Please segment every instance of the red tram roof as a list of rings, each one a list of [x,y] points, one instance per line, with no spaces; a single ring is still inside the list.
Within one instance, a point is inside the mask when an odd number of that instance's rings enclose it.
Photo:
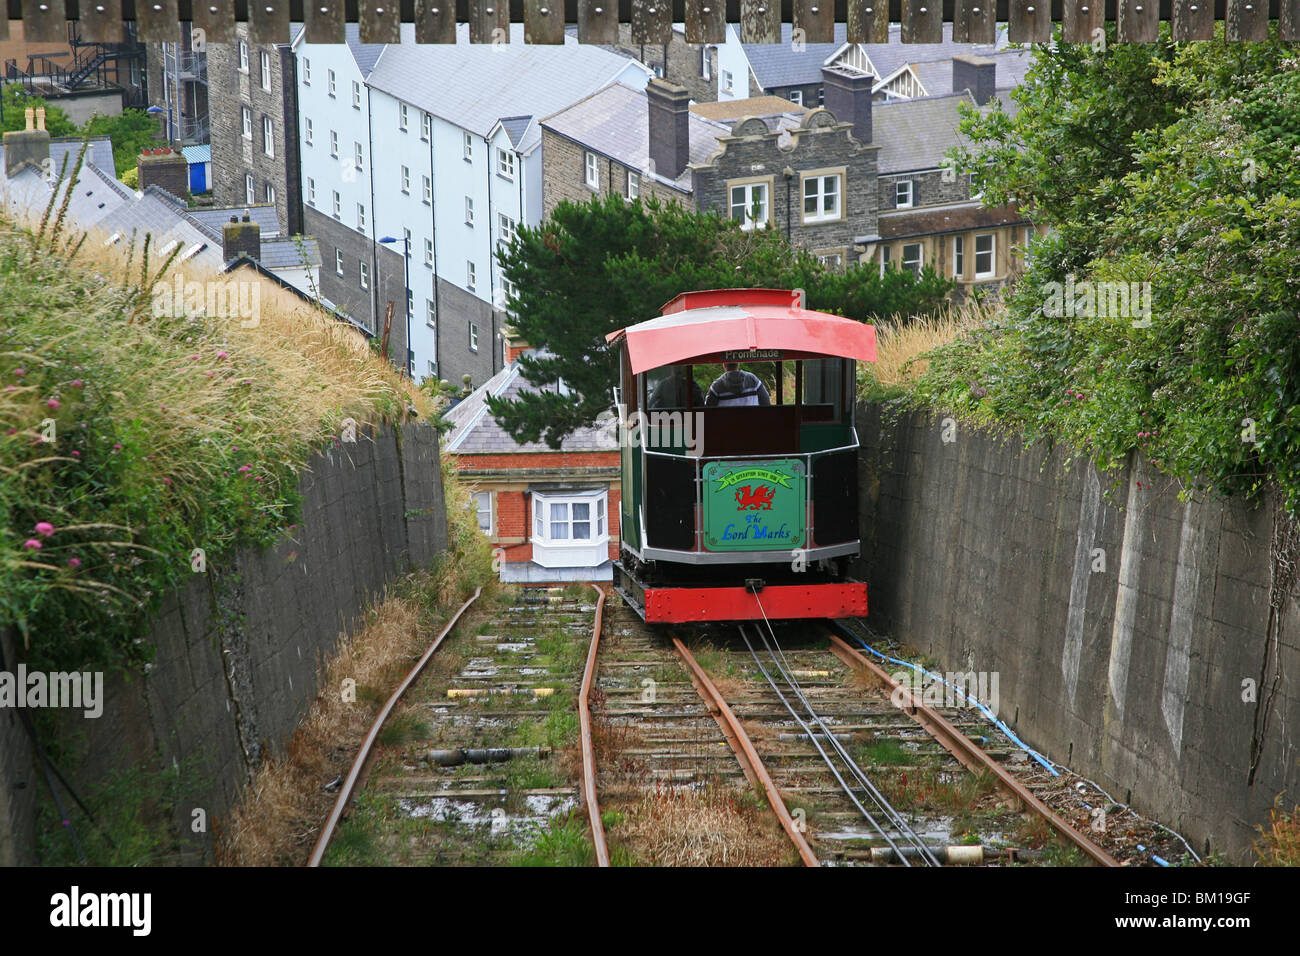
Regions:
[[[761,289],[730,289],[682,293],[663,307],[661,316],[607,335],[610,345],[625,341],[633,374],[684,361],[740,351],[777,351],[790,358],[827,356],[876,361],[875,330],[873,326],[831,314],[800,308],[797,294],[789,290]]]

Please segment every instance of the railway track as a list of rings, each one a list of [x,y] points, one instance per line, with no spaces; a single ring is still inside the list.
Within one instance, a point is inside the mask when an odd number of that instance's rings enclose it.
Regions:
[[[592,635],[605,600],[593,587],[581,598],[572,590],[530,588],[487,607],[474,607],[477,594],[459,611],[383,707],[353,765],[309,862],[447,865],[475,865],[515,861],[545,836],[568,848],[567,863],[581,860],[583,850],[594,853],[596,862],[608,865],[594,791],[582,778],[592,755],[585,700],[596,650]],[[585,801],[592,826],[591,838],[578,808]]]

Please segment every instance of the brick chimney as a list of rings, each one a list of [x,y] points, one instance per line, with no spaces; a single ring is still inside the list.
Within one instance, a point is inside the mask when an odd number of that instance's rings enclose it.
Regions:
[[[524,339],[520,337],[513,327],[507,325],[504,330],[506,349],[506,364],[511,364],[525,352],[531,349]]]
[[[3,141],[5,149],[5,177],[10,178],[18,172],[24,164],[31,163],[39,169],[43,169],[50,156],[50,134],[45,128],[45,108],[29,108],[25,109],[26,128],[20,131],[4,132]]]
[[[187,199],[189,195],[189,168],[187,162],[179,151],[165,146],[145,149],[138,159],[138,189],[144,191],[151,185],[156,185],[179,199]]]
[[[868,73],[843,67],[823,67],[824,107],[833,114],[838,121],[852,123],[854,137],[863,143],[870,143],[872,138],[872,88],[877,78]]]
[[[993,98],[995,90],[995,82],[996,62],[990,58],[967,54],[953,56],[953,93],[959,92],[964,89],[969,90],[978,105],[983,105]]]
[[[655,174],[674,180],[684,171],[689,161],[689,113],[690,93],[684,88],[658,78],[652,78],[646,88],[648,107],[649,156],[654,165]]]
[[[246,209],[241,221],[232,215],[229,223],[223,224],[222,239],[223,261],[227,263],[243,254],[252,259],[260,261],[261,248],[260,235],[260,226],[252,221]]]

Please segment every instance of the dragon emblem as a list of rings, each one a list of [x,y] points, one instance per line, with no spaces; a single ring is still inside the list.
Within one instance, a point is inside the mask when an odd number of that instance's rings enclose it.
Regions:
[[[746,484],[735,493],[735,498],[738,504],[738,510],[771,510],[774,493],[773,489],[760,485],[755,488]]]

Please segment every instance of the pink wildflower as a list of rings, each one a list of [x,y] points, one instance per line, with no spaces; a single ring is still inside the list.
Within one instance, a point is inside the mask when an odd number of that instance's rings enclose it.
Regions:
[[[34,531],[43,537],[48,538],[52,536],[55,532],[55,528],[51,523],[42,521],[37,523],[34,527]]]
[[[46,404],[50,409],[55,410],[59,408],[61,403],[56,399],[50,398],[52,399],[47,400]]]
[[[74,569],[80,567],[81,563],[82,563],[80,559],[76,557],[73,557],[68,560],[68,565]]]
[[[74,380],[70,383],[70,387],[83,387],[83,382],[79,379]]]
[[[28,549],[37,550],[41,549],[43,546],[39,540],[33,539],[28,539],[23,546]]]

